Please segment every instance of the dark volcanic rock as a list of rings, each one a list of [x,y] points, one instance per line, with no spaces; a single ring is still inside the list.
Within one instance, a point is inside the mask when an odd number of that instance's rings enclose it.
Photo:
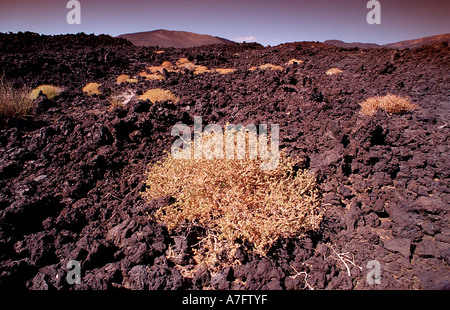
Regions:
[[[255,44],[225,44],[183,49],[166,49],[164,53],[156,53],[156,48],[137,47],[123,39],[81,34],[55,37],[23,34],[0,34],[0,66],[7,79],[13,80],[16,86],[52,84],[65,88],[58,98],[50,101],[41,95],[35,103],[34,118],[12,121],[0,129],[0,288],[57,289],[306,289],[444,289],[449,287],[450,259],[449,200],[449,96],[448,91],[449,47],[443,44],[398,51],[383,49],[343,49],[313,42],[293,43],[268,48]],[[141,195],[147,165],[162,159],[174,140],[171,134],[172,126],[180,122],[192,125],[195,116],[202,116],[203,124],[280,124],[280,147],[290,156],[302,159],[297,169],[307,169],[316,176],[325,213],[320,229],[297,238],[278,240],[265,258],[259,257],[240,247],[236,253],[237,264],[214,273],[195,261],[192,248],[202,233],[181,229],[173,235],[152,220],[153,211],[174,201],[169,196],[147,203]],[[370,97],[388,93],[406,96],[420,106],[416,111],[399,115],[379,111],[372,116],[360,115],[358,103]],[[139,75],[147,66],[160,66],[163,61],[175,62],[182,57],[208,68],[237,68],[232,74],[177,72],[164,71],[165,80],[147,80]],[[152,88],[169,89],[181,99],[178,103],[141,101],[135,97]],[[65,279],[69,260],[79,260],[82,272],[82,283],[71,287]],[[368,263],[377,260],[381,269],[381,284],[367,283]],[[103,95],[90,97],[81,91],[88,82],[100,82]],[[116,77],[124,73],[138,79],[137,83],[116,84]],[[283,66],[283,70],[247,70],[266,63]],[[131,95],[132,99],[122,105],[112,104],[112,96]],[[331,67],[340,67],[344,74],[329,76],[324,73]],[[293,58],[305,61],[294,66],[285,64]]]

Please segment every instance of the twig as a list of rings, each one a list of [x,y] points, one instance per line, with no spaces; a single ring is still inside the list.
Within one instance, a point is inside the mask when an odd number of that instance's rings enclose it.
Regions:
[[[300,272],[296,270],[292,265],[291,268],[297,273],[293,276],[290,276],[290,278],[294,279],[298,276],[300,275],[304,275],[304,279],[305,285],[303,288],[307,288],[306,287],[311,290],[315,290],[314,289],[307,281],[308,273],[304,271]]]
[[[348,267],[347,262],[358,268],[362,271],[362,267],[356,265],[354,261],[354,257],[351,259],[350,260],[349,253],[350,252],[339,253],[334,250],[332,246],[327,245],[329,248],[333,250],[333,251],[345,266],[346,267],[348,276],[351,276],[351,274],[349,266]]]

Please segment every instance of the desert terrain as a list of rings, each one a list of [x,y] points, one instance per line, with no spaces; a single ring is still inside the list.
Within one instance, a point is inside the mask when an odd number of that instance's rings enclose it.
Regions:
[[[437,43],[410,49],[375,49],[345,48],[314,42],[289,43],[267,48],[255,43],[234,43],[185,48],[135,46],[125,39],[91,35],[41,36],[29,33],[0,34],[0,72],[18,89],[26,85],[31,90],[43,84],[59,87],[54,97],[37,91],[30,113],[4,121],[0,130],[0,288],[37,289],[140,289],[163,290],[186,289],[284,290],[323,289],[450,289],[449,171],[450,57],[448,43]],[[187,226],[172,230],[151,218],[158,210],[173,203],[173,197],[145,200],[147,166],[164,160],[174,140],[170,130],[178,123],[192,125],[196,116],[201,116],[204,124],[280,124],[280,148],[301,163],[297,168],[314,176],[323,217],[316,229],[285,238],[277,238],[263,256],[243,245],[234,252],[233,263],[212,268],[196,257],[204,231]],[[361,113],[361,103],[368,99],[390,94],[407,98],[416,108],[394,114],[379,108],[370,115]],[[71,259],[81,262],[81,284],[71,285],[66,281],[67,264]],[[176,99],[153,100],[142,96],[150,89],[168,90]],[[380,263],[379,284],[367,281],[373,259]]]

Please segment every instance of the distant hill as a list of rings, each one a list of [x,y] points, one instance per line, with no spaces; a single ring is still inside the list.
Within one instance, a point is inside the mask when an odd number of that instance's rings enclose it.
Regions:
[[[326,44],[332,45],[346,48],[358,47],[359,48],[388,48],[397,49],[412,48],[419,47],[423,45],[433,44],[437,42],[450,42],[450,33],[444,34],[426,37],[411,40],[407,40],[394,43],[384,44],[386,45],[380,45],[373,43],[364,43],[356,42],[348,43],[338,40],[329,40],[323,42]]]
[[[164,48],[170,47],[185,48],[214,44],[223,44],[232,43],[233,41],[218,37],[208,35],[182,31],[173,31],[160,29],[160,30],[119,35],[118,37],[127,39],[137,46],[158,46]]]

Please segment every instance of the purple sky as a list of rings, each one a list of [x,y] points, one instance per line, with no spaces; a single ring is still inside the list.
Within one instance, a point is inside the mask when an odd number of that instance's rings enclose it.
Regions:
[[[450,32],[450,0],[378,0],[381,4],[381,25],[369,25],[366,21],[366,16],[369,11],[366,7],[368,0],[231,0],[128,0],[124,1],[106,0],[78,0],[81,4],[81,25],[67,25],[66,16],[69,11],[66,7],[68,0],[0,0],[0,32],[31,31],[46,34],[55,34],[83,32],[88,33],[117,35],[125,33],[162,29],[187,31],[218,36],[234,40],[256,41],[265,45],[275,45],[286,42],[301,41],[323,41],[329,39],[338,39],[348,42],[371,42],[381,44]]]

